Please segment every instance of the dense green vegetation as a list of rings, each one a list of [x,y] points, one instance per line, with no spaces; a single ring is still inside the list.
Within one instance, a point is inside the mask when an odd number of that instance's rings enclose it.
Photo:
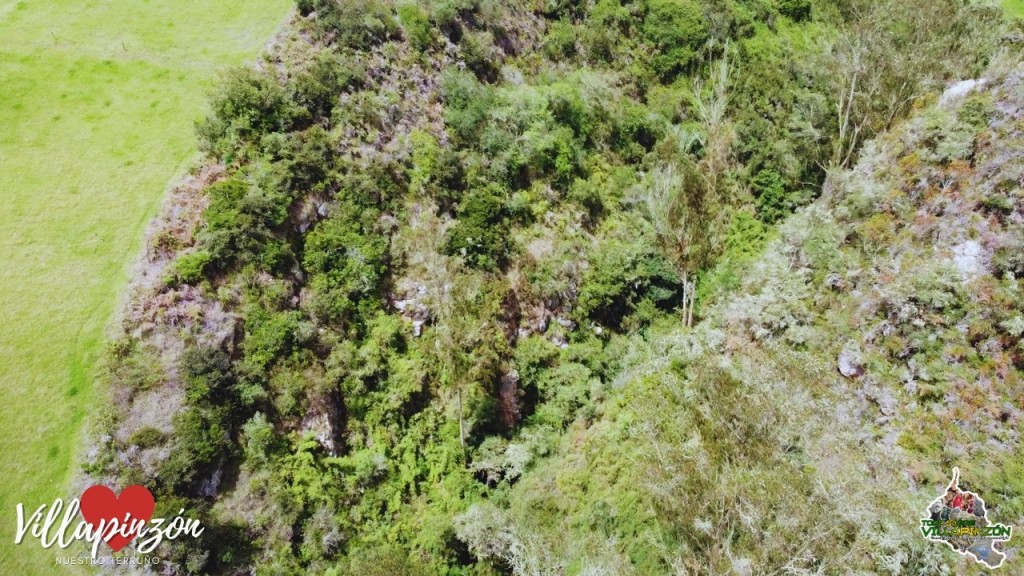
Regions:
[[[863,146],[931,105],[949,82],[1007,69],[1001,11],[957,0],[623,0],[531,2],[301,0],[291,33],[260,67],[238,69],[224,80],[197,132],[212,166],[205,191],[180,191],[193,213],[169,210],[147,253],[156,270],[138,281],[121,337],[109,348],[112,391],[135,417],[108,416],[109,439],[87,466],[96,478],[153,487],[160,507],[185,507],[209,526],[202,542],[167,547],[161,554],[192,573],[329,574],[929,573],[955,560],[915,537],[916,509],[956,462],[1003,498],[999,512],[1019,520],[1024,498],[1005,471],[1021,468],[1010,433],[963,426],[958,442],[980,447],[994,437],[1010,446],[997,465],[966,465],[939,432],[954,416],[943,405],[957,387],[929,364],[960,357],[959,378],[999,374],[998,402],[1019,393],[1014,285],[1016,228],[1008,225],[990,290],[1006,300],[976,302],[946,265],[907,275],[891,251],[904,249],[908,263],[929,259],[910,228],[916,206],[944,192],[913,187],[925,170],[931,183],[963,178],[999,119],[991,95],[913,116],[899,151]],[[978,201],[1003,216],[1020,210],[1019,186],[1006,174],[1006,189]],[[867,520],[833,508],[847,493],[866,493],[878,512]],[[836,374],[837,353],[861,369],[853,383]],[[978,322],[975,336],[953,329],[973,313]],[[895,388],[909,369],[917,391]],[[994,338],[1006,358],[984,357]],[[870,328],[875,339],[858,343],[852,336]],[[878,283],[867,308],[858,299]],[[996,336],[1005,321],[1012,338]]]
[[[2,0],[0,4],[0,288],[0,370],[5,416],[0,424],[1,478],[0,563],[5,574],[53,574],[54,553],[29,544],[13,546],[17,502],[33,508],[80,489],[68,487],[82,443],[83,421],[104,398],[93,385],[108,326],[138,250],[146,223],[154,216],[168,184],[195,148],[191,119],[201,116],[205,93],[220,70],[252,58],[286,16],[290,5],[285,1],[225,2],[117,1],[99,2]]]

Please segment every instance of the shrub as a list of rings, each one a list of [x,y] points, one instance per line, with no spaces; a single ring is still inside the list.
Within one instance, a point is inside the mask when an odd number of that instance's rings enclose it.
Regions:
[[[637,310],[642,300],[649,300],[659,308],[670,309],[679,303],[681,295],[681,281],[677,270],[657,247],[651,230],[642,226],[639,218],[632,221],[623,216],[605,223],[606,235],[589,260],[590,266],[583,280],[574,314],[582,321],[591,321],[614,328],[620,328],[623,318]]]
[[[262,412],[257,412],[242,428],[242,432],[245,439],[245,451],[247,459],[259,463],[266,463],[270,454],[279,441],[275,433],[273,425]]]
[[[996,194],[983,197],[979,202],[980,206],[991,212],[1006,215],[1012,214],[1015,208],[1014,204],[1010,199],[1005,196]]]
[[[399,210],[398,202],[404,198],[409,185],[405,177],[406,169],[391,159],[381,159],[377,158],[366,165],[348,164],[342,166],[343,171],[338,180],[339,189],[336,196],[340,204],[339,210],[346,214],[345,218],[360,224],[367,233],[378,228],[381,211]]]
[[[454,43],[458,43],[462,39],[463,26],[460,20],[460,16],[475,10],[477,2],[473,0],[439,0],[431,2],[431,20],[440,31]]]
[[[579,92],[578,87],[568,83],[560,83],[553,86],[547,97],[547,107],[556,123],[571,129],[574,136],[585,139],[593,132],[594,116],[593,112],[584,100]]]
[[[544,49],[549,58],[557,60],[571,57],[575,54],[576,48],[576,31],[570,21],[560,20],[549,26],[544,42]]]
[[[320,52],[310,66],[292,80],[295,103],[306,111],[310,120],[315,121],[322,118],[330,118],[342,92],[348,90],[355,90],[362,87],[367,72],[361,62],[351,56],[345,57],[338,53],[330,50]]]
[[[812,5],[810,0],[777,0],[777,7],[780,13],[797,22],[805,20],[810,17]]]
[[[698,285],[697,303],[702,309],[719,296],[730,293],[741,286],[742,275],[747,264],[762,253],[769,237],[766,225],[746,210],[734,214],[724,240],[725,250],[714,267],[702,273]]]
[[[773,224],[791,212],[793,207],[788,201],[785,189],[785,182],[779,173],[770,169],[763,169],[758,172],[751,183],[751,188],[756,200],[757,211],[761,220],[768,224]]]
[[[331,215],[306,236],[303,266],[311,275],[310,283],[320,300],[319,313],[323,315],[325,320],[333,321],[345,319],[364,299],[378,293],[382,279],[389,261],[389,246],[386,238],[363,225],[356,214],[346,211]],[[376,308],[377,302],[367,301]]]
[[[381,543],[365,549],[360,549],[347,557],[348,569],[345,573],[369,576],[424,576],[431,573],[430,568],[424,567],[422,554],[411,554],[404,548],[396,544]]]
[[[223,423],[225,411],[191,407],[176,415],[174,419],[174,442],[170,456],[160,464],[158,476],[161,485],[180,494],[188,494],[195,493],[199,482],[221,464],[224,459],[233,449],[228,432]]]
[[[635,168],[628,166],[611,167],[603,166],[588,167],[587,180],[576,179],[570,188],[568,198],[587,210],[589,218],[592,222],[596,222],[600,217],[619,206],[625,191],[636,184],[636,173]]]
[[[231,178],[217,183],[208,188],[207,194],[210,198],[210,202],[204,214],[207,226],[216,229],[228,229],[236,226],[239,215],[239,205],[248,193],[248,185],[243,181]]]
[[[163,372],[160,364],[153,353],[149,350],[130,343],[109,351],[110,356],[106,362],[110,367],[109,377],[112,388],[124,387],[130,392],[150,390],[163,382]]]
[[[396,36],[399,29],[391,8],[385,3],[379,0],[299,0],[298,5],[299,12],[305,16],[315,11],[317,15],[315,27],[321,38],[330,38],[342,46],[360,50],[365,50]]]
[[[212,260],[212,256],[208,250],[199,250],[180,255],[170,268],[165,279],[166,283],[196,284],[202,280],[206,269]]]
[[[280,165],[288,172],[284,184],[291,193],[288,197],[301,195],[313,191],[322,191],[333,171],[337,157],[336,143],[327,131],[318,124],[307,130],[290,134],[280,152]],[[271,223],[275,225],[283,220],[282,214]],[[280,197],[281,202],[287,201],[285,197]]]
[[[583,28],[581,32],[581,42],[586,50],[586,56],[592,61],[599,63],[609,63],[615,60],[614,50],[618,36],[613,32],[604,28],[587,26]]]
[[[197,126],[201,150],[228,161],[241,148],[259,139],[262,135],[287,128],[293,115],[292,103],[283,87],[268,73],[243,66],[230,71],[211,101],[212,114]]]
[[[409,171],[410,189],[418,193],[426,191],[428,186],[433,183],[439,171],[444,168],[441,163],[442,150],[436,138],[431,134],[422,130],[414,130],[409,137],[412,165]]]
[[[457,142],[464,145],[475,143],[481,128],[495,102],[495,95],[493,89],[480,83],[473,75],[463,72],[447,72],[442,79],[442,95],[445,106],[444,114],[446,123],[453,132]]]
[[[768,239],[768,229],[764,224],[753,218],[749,212],[741,211],[734,215],[724,241],[725,251],[721,259],[739,262],[748,261],[757,256],[763,251]]]
[[[301,313],[296,311],[273,312],[252,306],[246,313],[246,335],[243,345],[247,360],[264,369],[289,356],[301,344],[300,327]]]
[[[612,138],[612,144],[616,151],[626,160],[630,162],[637,162],[643,159],[644,155],[652,149],[657,142],[664,134],[664,122],[657,117],[650,114],[645,107],[628,103],[624,110],[615,120]]]
[[[957,122],[973,132],[979,131],[987,127],[990,118],[994,111],[994,105],[991,95],[983,92],[969,95],[964,101],[957,113]]]
[[[647,14],[642,27],[644,36],[657,50],[654,60],[655,71],[662,76],[670,76],[690,65],[699,50],[707,39],[709,32],[700,6],[692,0],[650,0]]]
[[[480,81],[491,82],[496,80],[499,69],[499,53],[494,44],[494,35],[488,31],[467,33],[459,43],[463,59],[468,69],[472,71]]]
[[[540,401],[533,419],[534,423],[545,424],[559,429],[576,419],[584,407],[589,404],[592,372],[585,366],[574,362],[567,362],[547,371],[538,382]]]
[[[155,447],[163,443],[166,439],[166,435],[158,429],[151,426],[147,426],[139,429],[133,433],[127,440],[128,445],[135,445],[142,449]]]
[[[1018,233],[1010,237],[1010,240],[996,250],[993,256],[993,266],[996,273],[1000,276],[1011,274],[1016,278],[1024,278],[1024,237]]]
[[[546,372],[556,365],[558,360],[560,349],[548,339],[538,335],[532,335],[527,338],[519,341],[514,349],[513,364],[519,376],[519,389],[523,395],[522,401],[524,412],[529,413],[540,400],[541,382]]]
[[[458,220],[449,233],[446,245],[447,254],[463,254],[469,265],[486,270],[492,270],[504,265],[508,254],[508,228],[505,192],[495,185],[470,190],[459,206],[457,212]]]
[[[186,382],[186,395],[189,402],[194,405],[198,404],[217,405],[229,403],[232,398],[231,388],[235,382],[230,358],[226,353],[219,349],[211,347],[190,347],[185,350],[181,358],[181,370]]]
[[[410,1],[398,3],[398,15],[407,39],[418,51],[426,51],[433,47],[436,41],[433,28],[430,23],[428,16],[417,3]]]
[[[233,178],[216,183],[209,188],[210,203],[204,214],[205,227],[198,235],[200,245],[210,253],[210,260],[204,268],[208,272],[212,266],[213,270],[224,271],[236,262],[255,263],[268,270],[273,270],[290,258],[290,250],[275,238],[274,230],[286,221],[291,200],[288,196],[274,191],[253,190],[244,182]]]
[[[541,175],[554,174],[556,182],[564,186],[568,184],[577,171],[582,153],[581,147],[570,129],[565,126],[560,126],[553,129],[540,132],[531,132],[526,135],[524,146],[526,155],[527,167],[534,178]]]

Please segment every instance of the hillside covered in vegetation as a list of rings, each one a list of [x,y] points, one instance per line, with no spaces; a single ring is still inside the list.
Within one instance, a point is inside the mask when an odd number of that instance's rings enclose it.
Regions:
[[[920,513],[944,486],[954,465],[1004,524],[1024,523],[1024,454],[1018,432],[1024,409],[1024,298],[1015,278],[1024,272],[1024,83],[1019,38],[995,7],[958,0],[420,0],[299,0],[296,17],[257,66],[239,68],[225,78],[197,132],[208,160],[172,193],[151,234],[107,367],[113,402],[85,468],[93,480],[115,485],[144,484],[156,492],[157,512],[185,509],[208,526],[201,542],[174,543],[161,552],[184,573],[257,574],[691,574],[940,573],[970,561],[920,538]]]

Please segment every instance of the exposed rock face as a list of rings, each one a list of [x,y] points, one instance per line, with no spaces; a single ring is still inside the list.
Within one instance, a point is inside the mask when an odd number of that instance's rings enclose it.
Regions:
[[[503,331],[508,342],[513,345],[519,337],[520,329],[519,325],[522,317],[522,312],[518,295],[515,290],[510,290],[504,300],[502,307],[502,321]]]
[[[969,240],[952,247],[953,257],[953,262],[964,277],[965,281],[985,273],[985,268],[983,262],[983,251],[980,243],[973,240]]]
[[[334,440],[334,434],[328,414],[317,410],[311,410],[305,417],[302,422],[300,430],[300,434],[312,434],[320,444],[333,454],[337,452]]]
[[[302,421],[300,429],[301,434],[311,433],[318,442],[332,455],[337,455],[343,447],[344,414],[341,400],[339,396],[334,395],[318,403],[311,407]]]
[[[518,398],[518,385],[520,378],[517,370],[513,369],[502,376],[500,381],[499,398],[500,411],[503,424],[510,428],[515,426],[521,420],[521,415]]]
[[[223,467],[218,467],[209,478],[204,479],[200,484],[199,491],[200,495],[207,498],[214,498],[218,495],[218,490],[223,474]]]
[[[984,88],[988,83],[988,79],[970,79],[955,83],[946,89],[940,100],[940,104],[945,105],[965,96],[976,90]]]
[[[391,306],[396,310],[400,312],[404,318],[412,322],[412,336],[417,337],[422,336],[423,328],[431,318],[431,313],[424,301],[428,294],[428,290],[426,286],[422,284],[416,284],[414,289],[409,293],[396,296],[397,295],[391,295]]]
[[[838,367],[839,371],[844,377],[853,378],[861,376],[864,372],[864,368],[856,352],[846,349],[839,354],[838,361]]]

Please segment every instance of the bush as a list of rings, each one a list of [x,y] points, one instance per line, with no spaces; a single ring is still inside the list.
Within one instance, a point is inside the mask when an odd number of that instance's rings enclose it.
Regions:
[[[256,463],[266,463],[269,456],[278,443],[278,438],[275,433],[273,425],[262,412],[257,412],[242,428],[242,432],[245,439],[245,447],[246,458]]]
[[[582,322],[591,321],[614,328],[620,328],[624,318],[638,309],[642,301],[646,300],[662,309],[670,309],[679,304],[681,296],[681,281],[677,270],[656,246],[652,231],[641,226],[639,218],[632,221],[623,216],[605,223],[606,235],[590,259],[590,264],[580,289],[575,315]]]
[[[236,227],[239,216],[239,206],[248,193],[248,185],[243,181],[232,178],[215,183],[207,191],[210,202],[204,214],[206,225],[213,229],[228,229]]]
[[[559,348],[545,337],[537,335],[532,335],[527,338],[519,341],[514,349],[513,364],[519,376],[519,389],[523,395],[522,404],[524,413],[529,414],[541,399],[542,380],[548,371],[557,364],[560,352]]]
[[[692,0],[650,0],[647,14],[642,27],[644,36],[657,50],[654,60],[655,71],[662,76],[671,76],[689,66],[709,35],[703,12],[698,4]]]
[[[508,254],[508,229],[505,193],[496,185],[470,190],[459,206],[457,212],[458,220],[449,233],[446,245],[446,252],[451,255],[462,254],[470,266],[488,270],[493,270],[504,265]]]
[[[286,195],[271,191],[252,189],[244,182],[233,178],[216,183],[209,188],[210,203],[204,213],[205,227],[198,235],[199,243],[210,255],[210,261],[203,267],[207,273],[211,269],[224,272],[234,263],[255,263],[265,270],[276,269],[290,258],[290,249],[276,238],[274,230],[282,225],[287,218],[291,199]]]
[[[582,148],[571,130],[563,125],[550,130],[529,133],[529,138],[525,140],[524,144],[527,166],[531,177],[535,178],[542,175],[553,174],[557,183],[565,187],[577,172],[582,154]]]
[[[479,32],[472,32],[465,35],[460,42],[461,53],[467,68],[473,72],[479,80],[487,82],[494,82],[497,78],[500,65],[499,56],[500,52],[495,47],[493,34],[487,30]]]
[[[452,42],[457,44],[461,40],[463,32],[463,26],[460,20],[460,15],[475,9],[475,0],[439,0],[431,2],[430,17],[435,26]]]
[[[198,283],[203,279],[205,271],[212,260],[212,256],[208,250],[199,250],[198,251],[181,254],[174,262],[170,268],[165,279],[166,284],[189,284],[194,285]]]
[[[132,434],[127,440],[127,444],[131,445],[135,445],[142,449],[146,449],[158,446],[166,440],[166,435],[158,429],[150,426],[146,426],[139,429]]]
[[[755,197],[758,214],[762,222],[773,224],[791,212],[793,208],[788,202],[783,177],[777,172],[770,169],[763,169],[757,173],[751,184],[752,191]]]
[[[246,335],[243,345],[247,360],[264,369],[291,355],[302,342],[300,335],[300,327],[301,313],[296,311],[272,312],[252,307],[246,314]]]
[[[287,93],[277,80],[267,73],[243,66],[229,72],[211,102],[212,114],[197,126],[201,149],[219,159],[230,160],[241,148],[258,140],[265,134],[286,129],[289,125],[294,112]]]
[[[590,401],[590,394],[592,373],[586,366],[572,361],[548,370],[538,382],[540,401],[532,421],[539,424],[545,424],[558,429],[563,428],[578,417]]]
[[[350,554],[347,559],[348,569],[345,573],[367,576],[424,576],[432,572],[429,568],[424,567],[422,555],[418,554],[410,554],[407,550],[396,544],[381,543],[366,549],[361,549],[356,553]]]
[[[730,293],[739,288],[748,263],[763,253],[769,237],[767,225],[746,210],[734,214],[724,240],[724,251],[713,268],[702,273],[698,284],[697,303],[699,307],[698,313],[719,297]]]
[[[569,21],[562,20],[554,23],[549,27],[544,42],[544,49],[549,58],[558,60],[572,57],[576,51],[576,34],[575,29]]]
[[[645,107],[629,103],[615,121],[612,137],[612,144],[614,148],[626,161],[635,162],[642,160],[645,154],[650,151],[665,132],[664,122],[657,117],[650,114]]]
[[[315,29],[321,38],[328,38],[342,46],[360,50],[366,50],[382,42],[396,37],[399,29],[391,8],[385,3],[379,0],[299,0],[298,7],[300,14],[307,15],[315,11],[317,15]]]
[[[318,312],[326,321],[338,321],[348,318],[365,298],[369,307],[376,308],[380,301],[370,298],[379,293],[381,282],[389,261],[389,245],[386,238],[363,225],[358,219],[359,214],[339,212],[320,223],[305,239],[303,266],[311,275],[310,284],[315,291],[319,300]]]
[[[409,171],[410,189],[417,193],[424,192],[435,179],[437,174],[442,167],[439,162],[443,151],[436,138],[428,132],[416,129],[409,135],[412,165]]]
[[[176,415],[174,421],[174,442],[170,456],[159,467],[158,477],[161,485],[180,494],[193,494],[197,491],[198,483],[220,465],[233,448],[228,432],[223,423],[225,414],[223,409],[215,410],[191,407]]]
[[[1010,240],[996,250],[993,256],[993,266],[997,275],[1002,276],[1011,274],[1016,278],[1024,278],[1024,237],[1018,233],[1011,236]]]
[[[447,72],[442,79],[442,95],[445,106],[445,121],[454,134],[457,143],[463,145],[476,143],[481,128],[491,108],[495,106],[495,95],[493,89],[480,83],[473,75],[465,72]]]
[[[607,62],[611,62],[615,55],[615,46],[624,41],[626,36],[630,33],[634,18],[633,11],[619,0],[598,0],[590,10],[589,17],[584,28],[589,50],[592,56]]]
[[[810,0],[777,0],[777,7],[780,13],[797,22],[810,18],[812,5]]]
[[[111,387],[115,389],[123,387],[130,393],[152,389],[164,382],[162,368],[154,353],[150,350],[139,346],[129,340],[129,343],[117,346],[108,351],[109,357],[106,362],[110,367],[109,375]]]
[[[571,129],[574,136],[583,139],[587,139],[594,130],[595,118],[594,112],[587,104],[581,95],[577,86],[567,83],[560,83],[553,86],[547,98],[547,107],[556,123]]]
[[[337,158],[336,143],[329,133],[320,126],[316,125],[307,130],[290,134],[279,152],[280,160],[279,164],[285,169],[287,174],[284,185],[291,194],[280,197],[282,203],[295,196],[300,196],[310,192],[322,192],[329,182]],[[279,215],[273,222],[273,226],[280,223],[283,215]]]
[[[433,28],[426,13],[420,7],[417,3],[409,1],[398,4],[398,14],[407,40],[419,51],[426,51],[433,47],[436,42]]]
[[[357,90],[363,86],[366,71],[362,63],[350,56],[346,57],[331,50],[324,50],[318,54],[316,58],[308,68],[292,80],[295,103],[306,111],[311,122],[330,118],[342,92],[348,90]]]
[[[186,382],[186,396],[190,404],[217,405],[228,403],[234,398],[231,389],[235,381],[230,357],[220,349],[209,347],[190,347],[185,350],[181,358],[181,370]]]

